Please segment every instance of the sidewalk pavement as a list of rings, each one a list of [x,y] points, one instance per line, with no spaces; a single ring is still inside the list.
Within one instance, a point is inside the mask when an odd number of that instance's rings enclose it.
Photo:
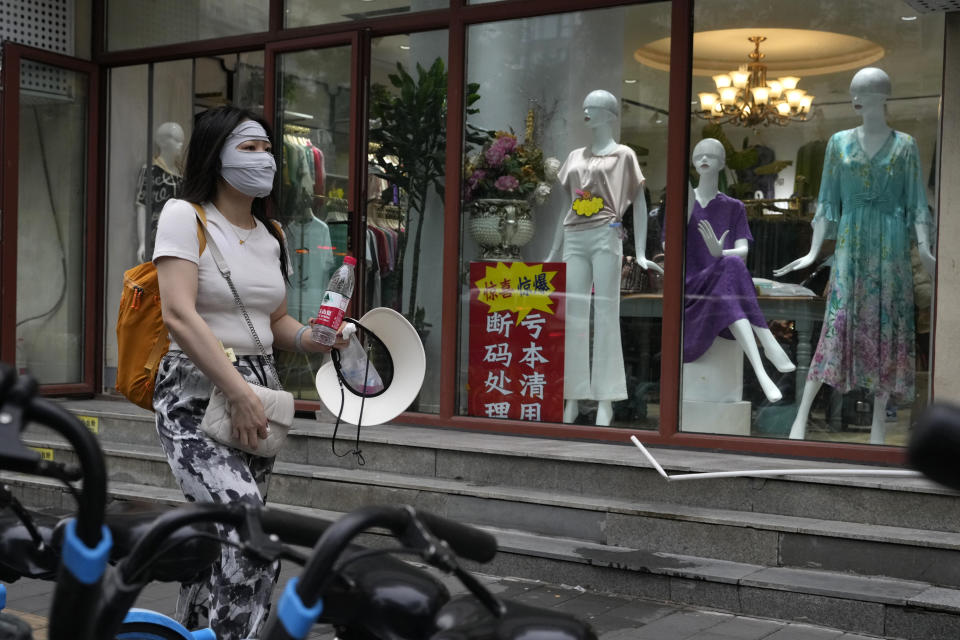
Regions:
[[[512,578],[503,578],[478,574],[483,583],[500,597],[523,602],[535,606],[556,609],[588,621],[593,626],[601,640],[876,640],[876,637],[799,623],[749,617],[612,594],[588,592],[581,588]],[[54,585],[50,582],[22,579],[8,586],[6,613],[20,616],[34,628],[33,640],[46,640],[47,615]],[[141,595],[135,606],[155,610],[168,615],[174,614],[179,585],[167,583],[152,583]],[[335,640],[331,628],[316,625],[308,640]],[[299,573],[299,567],[284,562],[279,585]],[[462,592],[463,588],[453,578],[443,577],[452,594]],[[275,600],[281,590],[279,586],[274,593]]]

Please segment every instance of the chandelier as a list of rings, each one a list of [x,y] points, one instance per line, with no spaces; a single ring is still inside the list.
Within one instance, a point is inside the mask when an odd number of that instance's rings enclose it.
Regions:
[[[767,81],[767,66],[760,61],[766,56],[760,50],[760,43],[766,40],[766,36],[752,36],[747,39],[754,44],[754,50],[749,55],[750,62],[729,73],[713,76],[717,93],[699,93],[700,109],[694,113],[701,118],[720,124],[730,124],[747,127],[774,124],[784,127],[791,122],[804,122],[810,112],[814,97],[797,88],[800,78],[793,76],[780,77],[776,80]]]

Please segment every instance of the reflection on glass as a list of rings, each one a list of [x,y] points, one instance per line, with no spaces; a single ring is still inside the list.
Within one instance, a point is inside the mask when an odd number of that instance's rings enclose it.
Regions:
[[[277,128],[275,135],[283,138],[278,153],[278,167],[281,178],[277,216],[284,227],[290,254],[292,270],[287,302],[289,314],[304,324],[317,314],[330,277],[346,255],[356,253],[349,243],[350,216],[346,200],[350,189],[348,178],[351,151],[349,147],[351,82],[349,73],[351,49],[346,46],[288,53],[277,57]],[[277,358],[284,387],[303,399],[318,399],[313,378],[322,361],[322,356],[280,352]]]
[[[263,98],[263,52],[247,52],[110,69],[110,89],[107,209],[108,231],[106,255],[107,283],[120,283],[125,270],[152,257],[153,243],[160,212],[167,200],[180,196],[186,142],[190,137],[194,113],[227,103],[262,112]],[[116,365],[116,335],[112,330],[105,333],[104,391],[114,391]],[[122,288],[107,286],[105,306],[108,318],[116,312]]]
[[[476,98],[468,101],[463,215],[463,271],[471,274],[461,295],[460,413],[491,418],[648,428],[657,428],[662,291],[659,278],[661,199],[666,180],[668,71],[642,65],[632,56],[635,43],[669,35],[669,2],[476,25],[468,30],[468,89]]]
[[[319,2],[312,0],[285,0],[285,24],[286,28],[327,24],[376,18],[449,7],[449,0],[366,0],[326,0]]]
[[[696,190],[687,234],[682,429],[686,431],[893,445],[905,445],[912,413],[926,405],[932,256],[929,251],[936,213],[929,205],[935,183],[942,48],[921,43],[942,42],[943,16],[929,15],[908,23],[895,19],[901,7],[897,0],[856,0],[842,4],[710,0],[696,3],[693,91],[713,96],[695,105],[692,143],[697,148],[713,137],[726,150],[717,199],[703,203],[704,176],[695,150],[692,178]],[[744,265],[752,279],[761,316],[747,314],[751,331],[724,335],[728,322],[706,309],[740,307],[749,294],[743,287],[725,287],[718,277],[709,289],[691,280],[691,270],[727,228],[716,204],[721,200],[746,211],[746,226],[729,232],[717,264],[735,259],[736,240],[753,238]],[[763,68],[748,78],[754,100],[781,96],[780,112],[813,109],[804,122],[781,120],[781,127],[743,126],[750,118],[720,118],[718,100],[729,113],[751,106],[743,94],[716,97],[715,88],[726,82],[716,72],[734,67],[741,48],[731,45],[749,37],[765,38]],[[834,32],[836,25],[858,20],[857,38]],[[706,334],[721,334],[700,353]],[[787,371],[780,349],[798,368]],[[776,345],[763,338],[768,330],[776,339]],[[693,226],[702,217],[709,228]],[[646,56],[656,49],[643,45]]]
[[[23,60],[21,69],[17,238],[16,360],[18,368],[29,368],[41,384],[77,383],[81,381],[84,352],[83,335],[86,198],[87,102],[88,87],[85,75]]]
[[[411,409],[430,413],[439,410],[440,332],[432,329],[439,326],[442,310],[441,272],[443,251],[445,158],[446,144],[447,31],[437,31],[375,39],[372,44],[367,193],[367,283],[367,305],[390,307],[402,313],[413,325],[424,344],[427,360],[427,373],[420,395]]]
[[[189,2],[156,2],[152,0],[108,0],[106,8],[106,36],[108,49],[112,51],[163,45],[267,31],[269,27],[269,0],[241,0],[230,2],[228,10],[223,2],[216,0],[196,0]]]

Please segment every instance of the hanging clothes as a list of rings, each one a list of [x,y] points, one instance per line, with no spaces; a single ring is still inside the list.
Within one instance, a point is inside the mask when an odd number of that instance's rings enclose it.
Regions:
[[[291,222],[286,226],[285,231],[290,254],[290,260],[293,271],[288,289],[288,313],[302,323],[306,322],[317,313],[331,275],[338,264],[334,258],[333,249],[328,224],[311,216],[308,220]]]

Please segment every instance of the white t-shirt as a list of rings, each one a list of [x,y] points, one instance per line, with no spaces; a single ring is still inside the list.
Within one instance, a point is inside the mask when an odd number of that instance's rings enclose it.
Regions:
[[[226,280],[220,272],[208,247],[198,258],[199,244],[195,209],[188,201],[170,198],[165,204],[159,218],[153,260],[167,256],[188,260],[198,265],[198,288],[196,309],[218,339],[227,347],[232,347],[237,355],[259,355],[259,351]],[[282,304],[287,288],[279,267],[280,249],[276,240],[260,220],[253,231],[231,225],[212,203],[202,205],[206,213],[208,230],[230,269],[231,277],[266,352],[272,353],[273,335],[270,326],[270,315]],[[180,348],[171,335],[171,351]]]

